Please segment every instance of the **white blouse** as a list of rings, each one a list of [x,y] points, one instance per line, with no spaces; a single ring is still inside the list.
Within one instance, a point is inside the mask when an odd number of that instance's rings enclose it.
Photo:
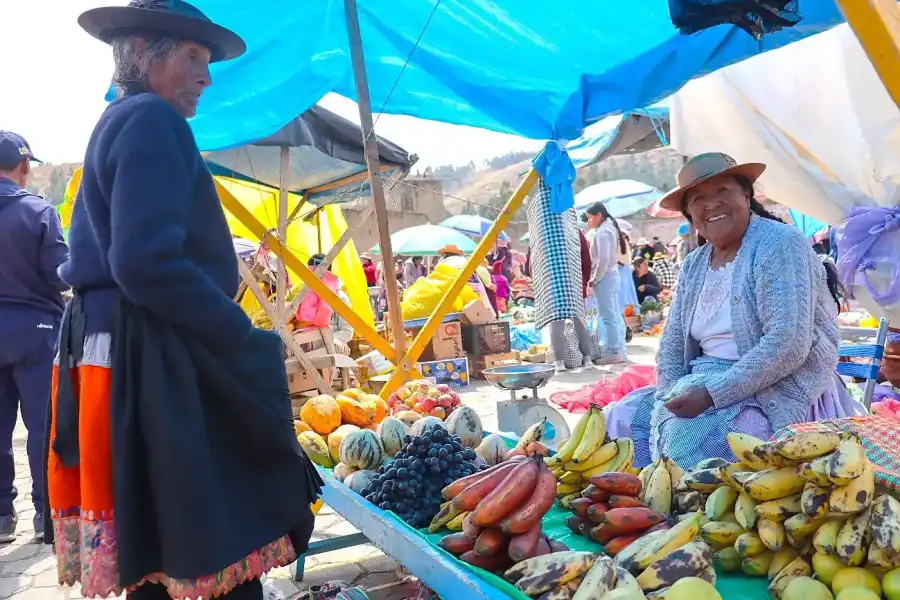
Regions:
[[[698,341],[704,355],[722,359],[735,361],[740,358],[734,338],[730,302],[734,261],[718,269],[708,269],[697,303],[690,330],[691,337]]]

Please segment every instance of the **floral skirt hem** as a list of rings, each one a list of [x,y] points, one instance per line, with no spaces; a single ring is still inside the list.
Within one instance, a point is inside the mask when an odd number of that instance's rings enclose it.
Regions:
[[[257,579],[272,569],[289,565],[298,557],[289,538],[285,536],[266,545],[239,561],[214,574],[191,579],[177,579],[160,572],[148,575],[135,585],[124,588],[119,584],[116,559],[114,520],[93,521],[77,516],[62,516],[53,514],[56,545],[58,580],[60,585],[72,586],[79,582],[82,586],[81,595],[86,598],[117,596],[123,592],[131,592],[144,584],[153,583],[165,586],[167,593],[175,600],[201,599],[206,600],[227,594],[240,584]]]

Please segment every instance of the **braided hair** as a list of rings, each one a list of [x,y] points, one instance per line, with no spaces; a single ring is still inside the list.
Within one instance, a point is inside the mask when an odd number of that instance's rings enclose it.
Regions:
[[[766,209],[755,197],[755,188],[750,180],[740,175],[733,175],[734,178],[748,197],[750,212],[762,218],[779,222],[786,223],[781,219]],[[836,267],[831,263],[827,261],[823,261],[823,265],[826,273],[826,282],[829,292],[836,303],[840,312],[841,299],[845,292],[838,278]],[[683,202],[681,212],[688,222],[693,223],[687,208],[686,203]],[[698,242],[699,246],[705,245],[706,240],[698,234]]]

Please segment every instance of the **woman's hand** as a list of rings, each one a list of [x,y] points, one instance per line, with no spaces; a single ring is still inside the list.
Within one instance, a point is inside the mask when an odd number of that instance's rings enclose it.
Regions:
[[[682,418],[690,418],[695,417],[714,405],[711,397],[705,387],[695,387],[689,389],[671,400],[665,403],[665,407],[676,416]]]

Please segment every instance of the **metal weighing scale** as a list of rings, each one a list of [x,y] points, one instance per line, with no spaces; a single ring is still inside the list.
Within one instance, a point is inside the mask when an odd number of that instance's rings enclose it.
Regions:
[[[528,427],[546,417],[542,442],[549,446],[556,446],[570,436],[570,429],[560,413],[539,396],[537,390],[547,384],[555,373],[555,365],[534,363],[502,366],[485,369],[482,374],[493,387],[510,392],[510,400],[497,402],[497,410],[498,430],[504,432],[513,432],[520,437]],[[530,394],[516,395],[523,390],[530,390]]]

